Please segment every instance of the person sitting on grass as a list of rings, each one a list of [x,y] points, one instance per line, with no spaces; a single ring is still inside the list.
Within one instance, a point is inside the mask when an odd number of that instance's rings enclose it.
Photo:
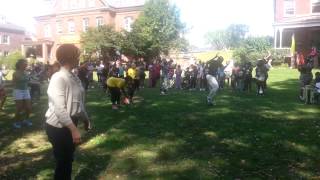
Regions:
[[[134,84],[133,79],[130,77],[126,77],[126,79],[119,78],[115,77],[111,77],[107,79],[106,83],[108,88],[111,95],[112,109],[115,110],[119,109],[120,102],[121,98],[121,92],[125,97],[124,102],[127,104],[132,103],[134,91],[134,87],[133,89]],[[128,95],[125,90],[126,86],[128,89]]]
[[[15,118],[16,122],[13,125],[15,128],[20,129],[23,123],[24,124],[28,126],[32,126],[32,122],[29,120],[29,116],[31,112],[31,98],[30,93],[28,88],[29,78],[26,72],[26,69],[28,65],[27,60],[23,59],[19,59],[16,64],[16,71],[14,72],[12,81],[14,89],[13,94],[16,105],[16,109]]]
[[[313,63],[311,58],[308,57],[308,58],[301,60],[300,59],[300,64],[298,64],[298,69],[300,73],[300,100],[304,100],[303,93],[304,92],[303,90],[307,85],[311,85],[313,77],[312,71],[313,67]]]

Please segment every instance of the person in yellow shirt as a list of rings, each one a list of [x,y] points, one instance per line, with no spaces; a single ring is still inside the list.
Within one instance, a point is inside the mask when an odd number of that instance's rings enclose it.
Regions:
[[[132,64],[130,68],[128,70],[128,76],[132,78],[133,79],[137,79],[137,74],[136,65],[134,64]]]
[[[126,92],[125,89],[127,87],[129,89],[129,96],[130,94],[130,86],[126,87],[128,86],[126,85],[129,84],[129,78],[125,79],[115,77],[111,77],[107,79],[106,83],[111,95],[112,109],[116,110],[120,104],[121,92],[125,96],[125,100],[128,104],[129,103],[129,99],[126,97],[128,97]],[[130,99],[132,99],[131,95],[130,97]]]
[[[136,64],[132,64],[130,68],[128,70],[128,77],[132,78],[134,83],[134,86],[133,87],[135,91],[136,89],[139,90],[140,82],[137,69],[136,66]]]

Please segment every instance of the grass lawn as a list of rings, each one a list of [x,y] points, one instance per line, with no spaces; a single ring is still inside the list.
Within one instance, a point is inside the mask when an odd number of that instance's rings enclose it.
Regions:
[[[109,99],[97,89],[88,91],[87,108],[95,127],[92,132],[83,134],[83,144],[79,146],[76,152],[73,173],[74,179],[223,179],[320,179],[320,116],[319,106],[306,105],[298,101],[298,71],[285,68],[276,68],[271,70],[267,95],[263,97],[256,96],[254,92],[241,94],[232,92],[228,89],[220,92],[217,97],[217,107],[208,107],[205,103],[206,94],[202,92],[174,91],[167,96],[159,96],[159,89],[144,89],[136,95],[136,103],[128,107],[124,107],[118,111],[112,111]],[[42,97],[41,102],[34,106],[34,127],[17,130],[12,128],[14,107],[11,97],[7,103],[5,112],[0,112],[0,179],[52,179],[54,164],[50,146],[43,131],[44,115],[47,105],[46,97]]]

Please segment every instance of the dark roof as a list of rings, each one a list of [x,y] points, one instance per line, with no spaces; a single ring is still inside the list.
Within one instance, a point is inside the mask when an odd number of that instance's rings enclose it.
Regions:
[[[9,31],[21,32],[21,33],[25,32],[25,29],[24,28],[11,23],[7,23],[1,24],[0,22],[0,30]]]

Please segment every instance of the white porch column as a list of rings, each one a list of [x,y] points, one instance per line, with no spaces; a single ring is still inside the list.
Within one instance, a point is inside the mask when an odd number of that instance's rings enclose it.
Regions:
[[[278,28],[275,28],[274,41],[274,49],[278,48],[277,47],[278,35]]]
[[[283,28],[278,29],[280,30],[280,48],[282,48],[282,44],[283,36]]]

